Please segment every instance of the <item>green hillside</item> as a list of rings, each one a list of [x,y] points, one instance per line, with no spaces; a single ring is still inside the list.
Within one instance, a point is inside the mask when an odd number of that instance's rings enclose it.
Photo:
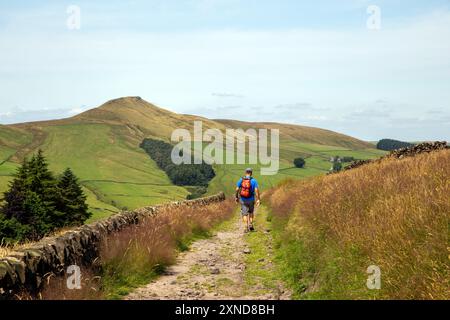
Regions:
[[[31,143],[32,139],[32,135],[30,132],[23,130],[2,125],[0,125],[0,163],[10,160],[12,156],[13,157],[17,150]]]
[[[215,128],[222,130],[229,128],[280,128],[280,170],[278,175],[260,177],[261,188],[268,189],[287,177],[299,179],[325,173],[330,167],[329,160],[331,156],[353,156],[359,160],[381,156],[383,152],[373,149],[373,145],[332,131],[300,126],[270,123],[247,123],[228,120],[212,120],[190,115],[181,115],[159,108],[137,97],[128,97],[109,101],[101,106],[71,118],[61,120],[27,123],[0,127],[0,193],[5,191],[13,173],[22,159],[41,148],[49,161],[51,170],[57,173],[62,172],[66,167],[70,167],[80,179],[87,195],[90,207],[94,214],[93,220],[105,217],[122,209],[129,209],[171,201],[185,199],[189,192],[186,188],[172,185],[168,177],[139,146],[143,139],[149,137],[169,141],[172,131],[176,128],[192,129],[195,120],[202,120],[204,129]],[[247,165],[215,165],[216,176],[210,184],[208,194],[220,191],[232,192],[234,183]],[[306,169],[295,169],[292,163],[293,159],[300,156],[306,158]],[[259,166],[255,165],[255,174],[258,179]]]

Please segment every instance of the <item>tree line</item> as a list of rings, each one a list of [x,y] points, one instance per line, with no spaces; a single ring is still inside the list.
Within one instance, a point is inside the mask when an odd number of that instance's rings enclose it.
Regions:
[[[0,207],[0,240],[4,243],[20,242],[26,240],[35,241],[60,228],[82,225],[91,215],[86,204],[86,199],[78,180],[69,167],[57,178],[48,168],[48,164],[41,149],[30,159],[25,159],[15,174],[14,179],[10,182],[8,191],[4,193],[3,201]]]
[[[215,177],[215,173],[211,165],[207,164],[202,160],[202,164],[187,164],[175,165],[172,161],[171,156],[173,145],[160,140],[149,139],[147,138],[141,143],[140,147],[145,150],[148,155],[155,161],[159,168],[165,171],[172,183],[179,186],[199,186],[206,187],[210,181]]]
[[[381,139],[377,144],[377,149],[387,151],[391,151],[396,150],[402,148],[406,148],[414,146],[415,145],[407,142],[406,142],[390,139]]]

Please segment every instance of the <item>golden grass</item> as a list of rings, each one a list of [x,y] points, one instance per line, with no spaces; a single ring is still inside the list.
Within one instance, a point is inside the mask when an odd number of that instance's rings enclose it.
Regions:
[[[0,244],[0,258],[4,258],[14,253],[13,252],[19,249],[25,248],[27,245],[27,243],[23,244],[19,244],[11,246],[10,245]]]
[[[102,243],[101,252],[101,261],[110,261],[118,257],[122,260],[136,261],[142,258],[146,259],[152,265],[160,262],[165,263],[171,263],[176,253],[177,243],[181,238],[187,237],[197,232],[206,232],[215,224],[229,217],[233,210],[234,204],[229,201],[219,203],[215,203],[205,206],[200,206],[176,208],[165,208],[156,215],[145,220],[141,223],[133,226],[121,232],[113,234]]]
[[[31,245],[36,243],[37,242],[27,241],[23,241],[25,242],[20,242],[13,244],[6,244],[2,242],[0,242],[0,258],[6,257],[10,255],[15,251],[22,249],[25,249]],[[57,230],[49,234],[48,237],[54,237],[61,236],[66,233],[72,230],[71,228],[63,228],[58,230]]]
[[[369,296],[365,290],[363,282],[361,289],[344,291],[337,295],[333,295],[333,288],[340,288],[339,283],[351,279],[368,277],[363,275],[370,264],[375,264],[381,268],[382,276],[382,288],[374,298],[391,299],[450,299],[450,293],[450,250],[449,237],[450,215],[450,149],[401,160],[389,159],[340,174],[321,177],[306,181],[288,182],[278,187],[270,196],[270,201],[275,217],[290,217],[286,227],[285,235],[290,239],[296,241],[307,249],[311,257],[318,260],[330,255],[324,253],[332,249],[339,258],[335,258],[336,275],[342,278],[319,280],[319,292],[321,281],[331,296],[340,298],[365,298]],[[335,282],[335,286],[327,286],[326,281]],[[316,272],[320,274],[322,268],[317,266]],[[356,261],[349,261],[347,257],[353,257]]]
[[[1,247],[0,245],[0,258],[8,256],[11,252],[12,250],[8,247],[2,245]]]

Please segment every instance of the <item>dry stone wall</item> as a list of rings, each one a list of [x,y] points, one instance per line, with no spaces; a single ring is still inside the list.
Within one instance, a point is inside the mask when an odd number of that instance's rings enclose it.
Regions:
[[[348,166],[343,170],[349,170],[360,167],[367,164],[379,161],[383,159],[401,159],[407,157],[411,157],[423,153],[428,153],[441,150],[448,149],[450,148],[445,141],[441,142],[437,141],[438,142],[427,142],[416,145],[412,147],[404,148],[399,149],[392,151],[383,157],[379,159],[373,160],[357,160]]]
[[[137,224],[147,217],[158,214],[161,208],[171,208],[175,209],[185,206],[202,206],[225,200],[225,195],[221,193],[214,196],[193,200],[175,202],[163,205],[140,208],[136,210],[123,212],[92,224],[82,226],[58,236],[45,238],[22,249],[13,252],[8,256],[0,259],[0,298],[10,298],[18,291],[37,292],[41,287],[43,281],[50,274],[62,274],[65,268],[74,264],[81,266],[91,266],[99,256],[99,247],[101,240],[111,233],[117,232],[131,225]]]

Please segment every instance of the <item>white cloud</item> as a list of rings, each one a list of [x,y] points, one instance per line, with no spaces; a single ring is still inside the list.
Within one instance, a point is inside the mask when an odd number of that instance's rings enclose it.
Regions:
[[[87,110],[87,108],[82,108],[78,107],[80,108],[73,108],[69,110],[68,111],[68,115],[72,115],[71,116],[79,114]]]
[[[15,108],[12,110],[6,112],[0,113],[0,124],[8,124],[28,122],[37,121],[58,119],[67,118],[83,112],[88,109],[84,108],[60,109],[55,109],[45,108],[33,110],[24,110],[20,108]]]
[[[240,94],[230,93],[212,93],[212,97],[213,96],[221,98],[244,98],[245,96]]]
[[[13,113],[9,111],[9,112],[0,113],[0,119],[12,117],[10,116],[13,116]]]

